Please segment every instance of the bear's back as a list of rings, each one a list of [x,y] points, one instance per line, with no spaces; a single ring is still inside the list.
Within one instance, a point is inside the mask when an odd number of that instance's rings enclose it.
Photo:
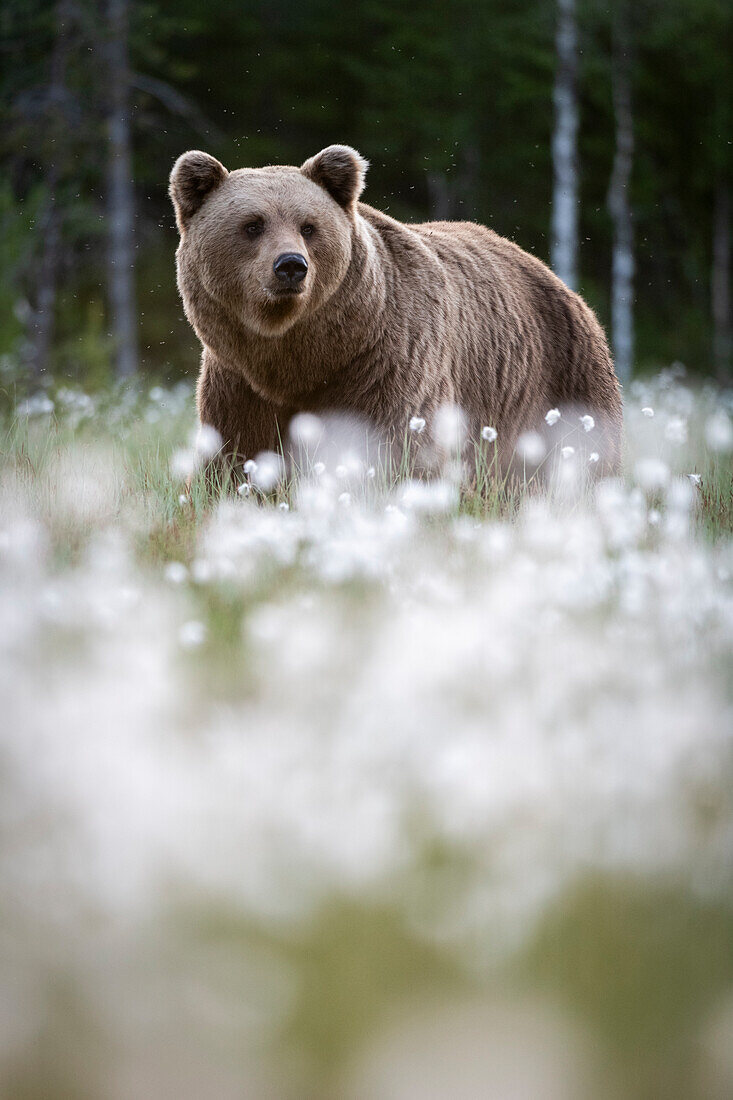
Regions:
[[[531,423],[560,401],[573,403],[586,409],[604,410],[617,425],[621,418],[620,394],[603,329],[587,304],[555,275],[546,264],[488,228],[472,222],[434,222],[406,225],[361,203],[358,210],[381,241],[390,267],[397,268],[401,291],[397,298],[405,298],[405,286],[412,287],[415,297],[428,292],[450,332],[455,400],[466,409],[480,408],[511,419],[518,429]],[[419,310],[412,313],[422,323]]]

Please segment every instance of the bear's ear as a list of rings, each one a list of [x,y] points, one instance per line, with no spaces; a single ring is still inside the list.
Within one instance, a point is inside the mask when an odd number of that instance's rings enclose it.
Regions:
[[[228,172],[220,162],[208,154],[198,150],[192,150],[181,155],[174,165],[170,178],[169,192],[175,211],[179,231],[183,232],[190,220],[202,204],[207,195],[228,176]]]
[[[349,211],[353,209],[363,189],[368,162],[353,148],[343,145],[331,145],[304,163],[300,170],[305,176],[324,188],[340,206]]]

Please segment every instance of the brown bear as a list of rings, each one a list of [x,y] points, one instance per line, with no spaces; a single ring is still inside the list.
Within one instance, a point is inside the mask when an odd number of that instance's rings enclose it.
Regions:
[[[590,308],[540,261],[482,225],[463,222],[401,223],[359,201],[368,163],[349,146],[331,145],[298,167],[276,166],[230,171],[206,152],[188,151],[177,160],[169,181],[180,237],[177,259],[178,283],[187,316],[204,346],[197,402],[201,421],[219,431],[228,453],[244,457],[276,447],[295,412],[335,410],[369,419],[387,439],[401,440],[413,415],[426,422],[426,438],[439,406],[459,405],[474,439],[484,425],[496,428],[502,461],[508,463],[520,433],[544,427],[545,413],[557,406],[594,417],[592,446],[603,456],[598,468],[613,469],[619,461],[622,414],[620,391],[602,328]]]

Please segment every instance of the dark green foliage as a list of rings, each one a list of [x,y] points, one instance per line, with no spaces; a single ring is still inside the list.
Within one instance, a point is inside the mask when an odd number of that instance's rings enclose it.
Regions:
[[[184,0],[172,10],[154,0],[131,3],[131,57],[136,206],[137,293],[141,360],[146,371],[170,379],[195,370],[198,350],[181,316],[174,278],[175,229],[165,187],[172,160],[184,149],[201,146],[232,166],[300,162],[333,141],[354,144],[372,163],[365,200],[409,221],[441,216],[476,218],[547,259],[552,173],[550,160],[555,0],[455,0],[357,0],[338,13],[330,0],[211,0],[205,5]],[[59,3],[8,1],[0,18],[1,98],[0,154],[5,181],[0,200],[4,281],[0,296],[0,352],[23,356],[24,318],[33,306],[43,254],[50,167],[61,224],[61,257],[52,353],[55,374],[94,380],[107,375],[110,352],[104,290],[105,76],[101,6],[84,0],[67,7],[63,97],[48,97],[54,46],[59,44]],[[711,371],[712,326],[710,316],[713,216],[716,188],[731,186],[733,10],[728,0],[643,0],[633,5],[633,84],[636,148],[632,191],[637,255],[636,306],[638,360],[641,368],[680,358],[700,374]],[[612,11],[598,0],[577,0],[581,54],[581,288],[607,323],[610,270],[611,229],[606,203],[614,140],[610,71]]]

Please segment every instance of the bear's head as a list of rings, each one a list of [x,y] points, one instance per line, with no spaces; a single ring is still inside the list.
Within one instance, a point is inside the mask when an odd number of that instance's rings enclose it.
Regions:
[[[357,202],[364,185],[367,162],[351,147],[333,144],[305,162],[300,168],[280,166],[229,171],[215,158],[201,151],[188,151],[177,160],[170,177],[170,191],[181,239],[178,254],[179,284],[189,315],[206,343],[207,318],[218,324],[216,305],[249,331],[268,337],[279,336],[330,298],[342,282],[349,267]],[[206,299],[210,308],[201,308]]]

